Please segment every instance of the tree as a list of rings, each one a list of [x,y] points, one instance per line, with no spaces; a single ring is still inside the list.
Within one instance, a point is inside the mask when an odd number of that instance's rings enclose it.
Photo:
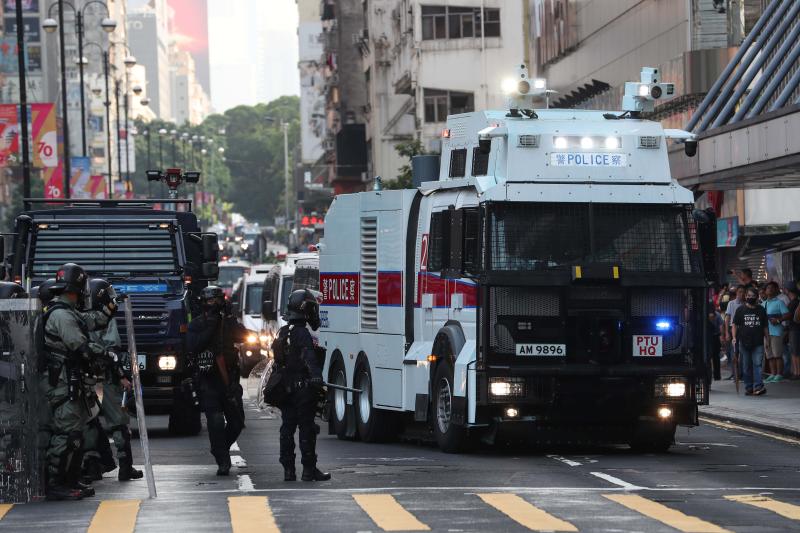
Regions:
[[[399,155],[408,158],[408,163],[402,166],[398,170],[398,174],[397,179],[391,181],[385,182],[385,188],[390,190],[399,189],[407,189],[414,188],[412,175],[411,160],[414,156],[423,155],[426,153],[420,140],[416,139],[396,144],[395,149]]]

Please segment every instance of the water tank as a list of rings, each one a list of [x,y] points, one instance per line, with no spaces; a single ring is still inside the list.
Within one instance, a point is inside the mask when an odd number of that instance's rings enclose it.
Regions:
[[[440,159],[440,155],[418,155],[413,157],[411,161],[413,186],[416,188],[420,187],[423,182],[432,181],[437,181],[439,176]]]

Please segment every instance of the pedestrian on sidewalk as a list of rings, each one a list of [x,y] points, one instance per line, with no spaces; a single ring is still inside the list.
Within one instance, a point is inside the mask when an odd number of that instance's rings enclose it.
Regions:
[[[733,379],[735,374],[734,370],[733,343],[732,329],[733,319],[737,310],[743,305],[746,291],[744,287],[737,287],[735,290],[735,299],[729,301],[725,310],[724,321],[721,339],[726,346],[729,364],[731,373],[727,380]],[[738,372],[741,376],[741,367]]]
[[[739,271],[733,270],[732,272],[738,280],[738,285],[746,290],[751,287],[757,288],[758,286],[753,277],[752,269],[746,268]]]
[[[778,297],[780,293],[779,285],[774,281],[770,281],[766,287],[766,292],[767,298],[764,305],[768,320],[769,337],[766,355],[767,359],[768,369],[771,376],[764,381],[768,383],[782,381],[783,377],[784,329],[783,322],[791,318],[787,305]]]
[[[767,314],[764,308],[758,304],[758,290],[752,287],[746,290],[745,305],[739,307],[733,319],[734,351],[740,355],[746,395],[762,395],[767,392],[762,380],[761,369],[765,340],[769,338]]]
[[[791,356],[791,379],[796,379],[800,378],[800,319],[800,314],[797,313],[800,309],[800,292],[794,287],[789,287],[786,292],[789,297],[789,305],[787,306],[792,317],[788,322],[789,347]]]

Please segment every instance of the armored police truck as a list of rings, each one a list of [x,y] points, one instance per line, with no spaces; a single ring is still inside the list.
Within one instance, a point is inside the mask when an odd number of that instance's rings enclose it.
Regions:
[[[13,280],[34,286],[54,276],[59,266],[70,261],[79,264],[92,276],[108,279],[119,293],[128,294],[131,300],[145,407],[151,412],[170,411],[170,431],[177,434],[190,434],[200,432],[199,415],[180,393],[181,382],[187,377],[187,351],[185,338],[194,300],[193,296],[218,274],[217,257],[218,247],[216,234],[201,233],[189,200],[168,200],[172,204],[185,210],[157,210],[159,200],[26,200],[26,211],[17,217],[15,242],[10,261]],[[127,345],[127,333],[121,309],[117,318],[123,344]]]
[[[340,437],[374,441],[392,436],[404,422],[427,423],[442,450],[457,451],[476,436],[491,442],[501,432],[518,433],[533,440],[548,441],[559,437],[626,442],[639,449],[665,450],[672,444],[676,425],[698,425],[697,405],[707,401],[704,355],[704,273],[691,192],[670,179],[666,139],[677,138],[692,152],[692,135],[640,118],[655,99],[672,93],[672,85],[659,82],[657,69],[645,69],[642,80],[626,88],[625,113],[561,109],[533,109],[529,97],[542,83],[528,79],[523,67],[512,86],[509,109],[450,115],[442,136],[441,166],[415,190],[377,190],[335,197],[327,215],[324,239],[320,245],[321,343],[327,350],[325,376],[329,382],[362,391],[331,390],[330,430]]]

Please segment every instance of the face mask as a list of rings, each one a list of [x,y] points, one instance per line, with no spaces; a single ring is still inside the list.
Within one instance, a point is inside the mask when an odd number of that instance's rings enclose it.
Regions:
[[[749,297],[746,299],[746,303],[752,305],[756,305],[758,301],[758,299],[756,298]]]

